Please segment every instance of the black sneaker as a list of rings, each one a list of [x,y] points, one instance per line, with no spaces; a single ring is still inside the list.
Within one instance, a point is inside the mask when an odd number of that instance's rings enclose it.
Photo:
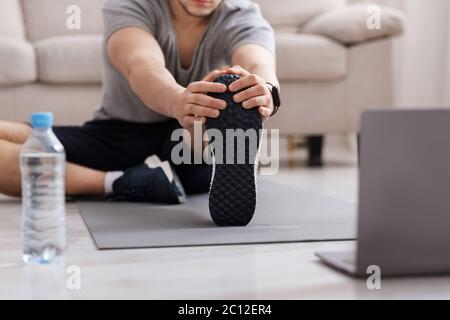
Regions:
[[[258,154],[261,136],[262,120],[257,108],[248,110],[243,108],[241,103],[234,103],[233,98],[234,94],[228,90],[223,94],[210,93],[212,97],[225,100],[227,104],[227,108],[221,112],[218,118],[209,118],[206,122],[206,129],[217,129],[223,134],[222,153],[212,147],[213,173],[209,196],[209,208],[212,219],[219,226],[245,226],[252,220],[256,205],[256,175],[258,160]],[[252,129],[256,137],[255,143],[250,143],[251,138],[245,140],[245,147],[239,145],[234,139],[227,139],[226,129],[242,129],[245,133],[248,129]],[[231,83],[239,79],[239,75],[231,75],[227,74],[217,78],[214,82],[223,83],[228,87]],[[227,161],[227,150],[234,152],[233,163]]]
[[[171,204],[179,204],[187,202],[184,189],[178,177],[168,162],[162,162],[155,156],[147,159],[145,163],[126,170],[123,176],[117,179],[113,184],[113,194],[107,198],[110,200],[136,202],[160,203]]]

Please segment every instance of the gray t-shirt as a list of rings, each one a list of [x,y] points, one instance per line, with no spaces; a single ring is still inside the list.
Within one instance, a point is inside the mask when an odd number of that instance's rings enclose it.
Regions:
[[[148,108],[132,90],[124,76],[111,64],[106,52],[106,42],[115,31],[125,27],[136,27],[141,28],[151,33],[160,45],[165,57],[166,67],[180,85],[186,87],[189,83],[200,80],[212,70],[231,64],[231,57],[234,50],[243,44],[256,44],[264,47],[275,55],[275,43],[273,29],[262,16],[258,5],[249,0],[224,0],[212,15],[209,25],[198,46],[192,63],[189,69],[183,69],[178,53],[176,36],[172,24],[169,0],[107,0],[103,8],[104,26],[103,65],[103,83],[101,104],[94,114],[94,118],[98,120],[116,119],[134,122],[148,123],[164,121],[166,117]]]

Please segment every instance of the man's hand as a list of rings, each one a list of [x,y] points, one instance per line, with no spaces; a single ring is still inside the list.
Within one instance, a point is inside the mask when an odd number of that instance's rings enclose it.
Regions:
[[[195,121],[200,121],[205,124],[206,117],[213,118],[219,117],[221,110],[225,109],[227,105],[225,101],[213,98],[207,95],[208,92],[219,93],[224,93],[227,89],[225,85],[218,83],[214,83],[207,80],[201,80],[203,81],[193,82],[187,86],[184,90],[180,90],[176,95],[175,104],[173,108],[173,117],[177,119],[182,127],[189,128],[193,126]]]
[[[239,92],[234,95],[234,101],[237,103],[242,103],[243,108],[250,109],[257,107],[264,120],[267,120],[273,112],[274,108],[272,95],[265,80],[261,77],[255,74],[251,74],[240,66],[234,66],[226,70],[229,73],[239,74],[242,78],[234,82],[229,87],[230,92]]]

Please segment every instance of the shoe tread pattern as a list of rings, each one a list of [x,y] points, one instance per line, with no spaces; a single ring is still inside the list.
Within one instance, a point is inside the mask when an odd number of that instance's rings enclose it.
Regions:
[[[260,131],[262,127],[262,120],[257,108],[249,110],[243,108],[241,103],[236,103],[232,100],[234,94],[227,90],[225,93],[217,94],[209,94],[213,97],[227,101],[227,108],[221,112],[218,118],[209,118],[206,123],[206,129],[217,129],[221,131],[223,139],[223,156],[226,160],[226,152],[227,144],[234,144],[234,160],[233,164],[216,164],[214,179],[212,182],[209,197],[209,208],[212,219],[219,226],[246,226],[252,220],[256,206],[255,161],[257,150],[249,150],[249,143],[245,143],[245,149],[237,150],[236,146],[233,141],[227,141],[226,136],[226,129],[242,129],[245,131],[249,129],[254,129],[257,133],[257,146],[259,149]],[[223,75],[214,81],[228,85],[240,78],[238,75]],[[236,159],[245,151],[245,164],[237,164]]]

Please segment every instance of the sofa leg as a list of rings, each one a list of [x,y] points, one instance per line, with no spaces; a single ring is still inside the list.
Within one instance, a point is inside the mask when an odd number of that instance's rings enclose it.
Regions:
[[[359,132],[356,137],[357,139],[357,160],[358,166],[360,166],[361,156],[361,135]]]
[[[318,135],[316,136],[308,136],[307,138],[307,142],[309,157],[307,163],[308,167],[323,167],[322,153],[324,140],[324,136],[322,135]]]
[[[287,136],[288,141],[288,147],[289,157],[288,164],[290,167],[294,166],[295,162],[296,154],[298,148],[298,144],[295,135],[290,134],[290,135]]]

